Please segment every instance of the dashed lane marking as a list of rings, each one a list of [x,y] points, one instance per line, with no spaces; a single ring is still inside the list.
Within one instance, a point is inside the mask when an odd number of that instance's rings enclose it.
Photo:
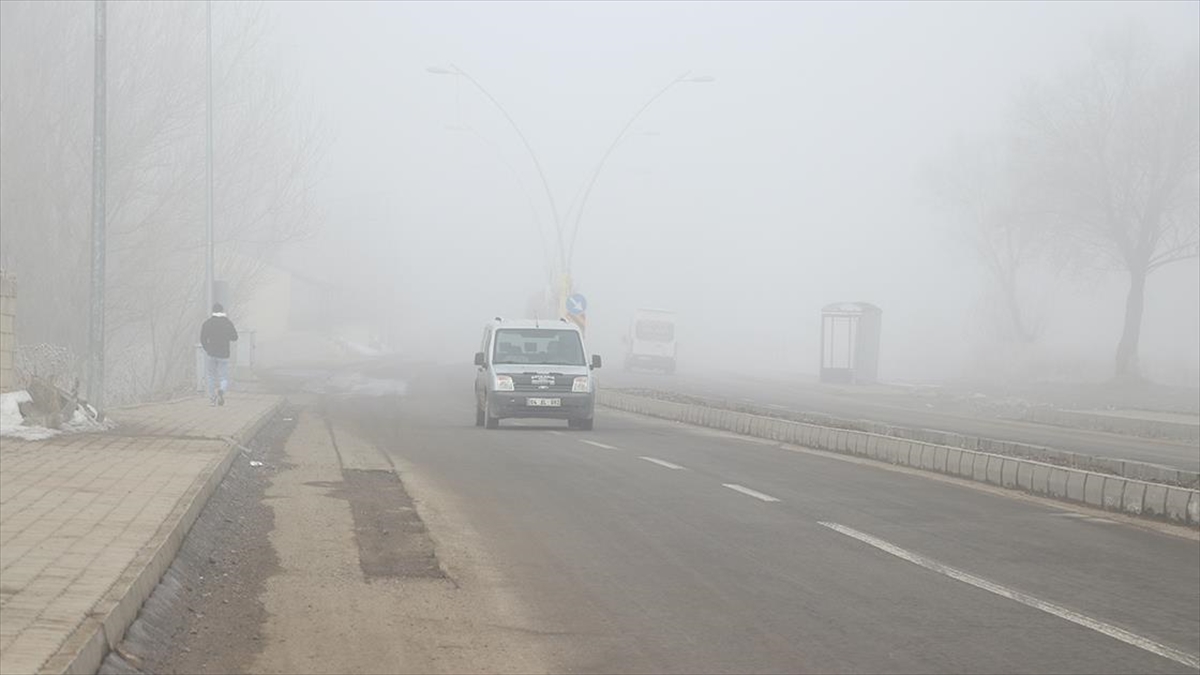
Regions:
[[[673,463],[647,456],[641,456],[640,459],[662,466],[669,469],[678,470],[682,470],[686,468]]]
[[[728,488],[741,493],[761,500],[767,502],[779,502],[779,499],[737,484],[730,484],[726,483],[721,485]]]

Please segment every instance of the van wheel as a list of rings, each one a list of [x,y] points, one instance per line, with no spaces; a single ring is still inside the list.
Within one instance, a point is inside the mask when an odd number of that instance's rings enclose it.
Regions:
[[[499,427],[500,419],[491,415],[490,404],[485,400],[485,406],[483,411],[483,415],[485,419],[485,425],[487,429],[495,429]]]
[[[482,409],[477,402],[475,421],[475,427],[483,427],[485,423],[485,414],[483,409]]]
[[[593,429],[594,423],[594,419],[568,419],[568,426],[571,428],[580,430],[589,431]]]

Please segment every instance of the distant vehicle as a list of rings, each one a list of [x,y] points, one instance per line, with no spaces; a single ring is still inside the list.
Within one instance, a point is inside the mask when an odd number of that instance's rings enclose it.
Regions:
[[[596,387],[594,371],[602,366],[601,356],[593,355],[589,364],[581,331],[575,324],[565,320],[506,320],[498,317],[485,326],[480,351],[475,354],[475,364],[478,368],[475,384],[476,424],[494,430],[504,418],[535,418],[566,419],[570,428],[593,430]]]
[[[677,347],[675,331],[675,313],[668,310],[643,308],[636,310],[628,333],[625,338],[626,350],[624,365],[626,371],[638,368],[659,370],[671,375],[675,372]]]

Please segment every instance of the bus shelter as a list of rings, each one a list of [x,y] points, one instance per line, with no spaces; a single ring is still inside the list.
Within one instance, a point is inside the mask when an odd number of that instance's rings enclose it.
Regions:
[[[862,302],[843,302],[826,305],[821,311],[821,350],[820,381],[826,383],[856,384],[871,383],[877,381],[881,325],[881,309],[873,304]]]

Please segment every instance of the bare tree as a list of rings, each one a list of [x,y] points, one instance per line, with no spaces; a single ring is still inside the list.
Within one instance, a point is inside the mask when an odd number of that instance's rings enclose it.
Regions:
[[[86,348],[88,276],[89,272],[88,225],[90,203],[91,55],[92,8],[88,3],[0,1],[0,265],[20,278],[23,298],[18,326],[24,344],[54,343],[79,355]]]
[[[1124,271],[1130,278],[1122,333],[1116,350],[1115,374],[1118,379],[1139,378],[1137,358],[1147,276],[1163,266],[1198,255],[1200,180],[1200,61],[1195,50],[1169,59],[1156,52],[1149,40],[1135,29],[1112,33],[1095,44],[1090,62],[1052,82],[1031,87],[1021,99],[1014,147],[1025,194],[1043,225],[1078,262]]]
[[[989,140],[959,143],[932,173],[934,195],[952,219],[955,236],[966,244],[983,267],[989,286],[987,306],[998,309],[992,316],[999,334],[1005,341],[1027,344],[1036,342],[1044,327],[1044,318],[1028,296],[1023,278],[1040,259],[1040,236],[1024,212],[1012,178],[1009,157],[998,144]]]
[[[199,3],[124,2],[111,6],[109,21],[109,92],[107,360],[113,385],[124,389],[108,393],[113,403],[165,396],[189,384],[194,338],[203,312],[205,99],[205,7]],[[3,164],[0,180],[4,262],[23,279],[22,339],[66,344],[79,351],[86,345],[86,329],[90,104],[90,11],[73,2],[5,3],[0,124]],[[314,120],[300,113],[295,88],[263,47],[272,21],[262,2],[226,2],[214,8],[214,115],[217,272],[242,299],[251,291],[264,263],[282,246],[303,236],[318,219],[310,197],[323,136]]]
[[[150,3],[128,21],[133,34],[147,33],[138,22],[156,24],[155,38],[132,43],[126,59],[137,89],[163,93],[152,105],[131,109],[127,124],[133,156],[126,194],[134,196],[135,206],[113,218],[123,226],[119,245],[128,259],[125,303],[113,310],[127,317],[126,326],[152,341],[149,360],[132,352],[128,365],[148,368],[144,396],[169,393],[187,384],[197,321],[203,316],[204,176],[204,27],[202,7]],[[297,113],[295,88],[260,47],[272,24],[261,3],[221,3],[214,17],[214,217],[217,275],[233,289],[235,308],[252,293],[265,263],[280,247],[306,236],[318,218],[310,196],[323,137],[316,122]],[[185,44],[184,56],[165,67],[153,65],[177,50]],[[191,85],[176,82],[182,73]],[[155,17],[155,13],[172,12],[170,17]]]

